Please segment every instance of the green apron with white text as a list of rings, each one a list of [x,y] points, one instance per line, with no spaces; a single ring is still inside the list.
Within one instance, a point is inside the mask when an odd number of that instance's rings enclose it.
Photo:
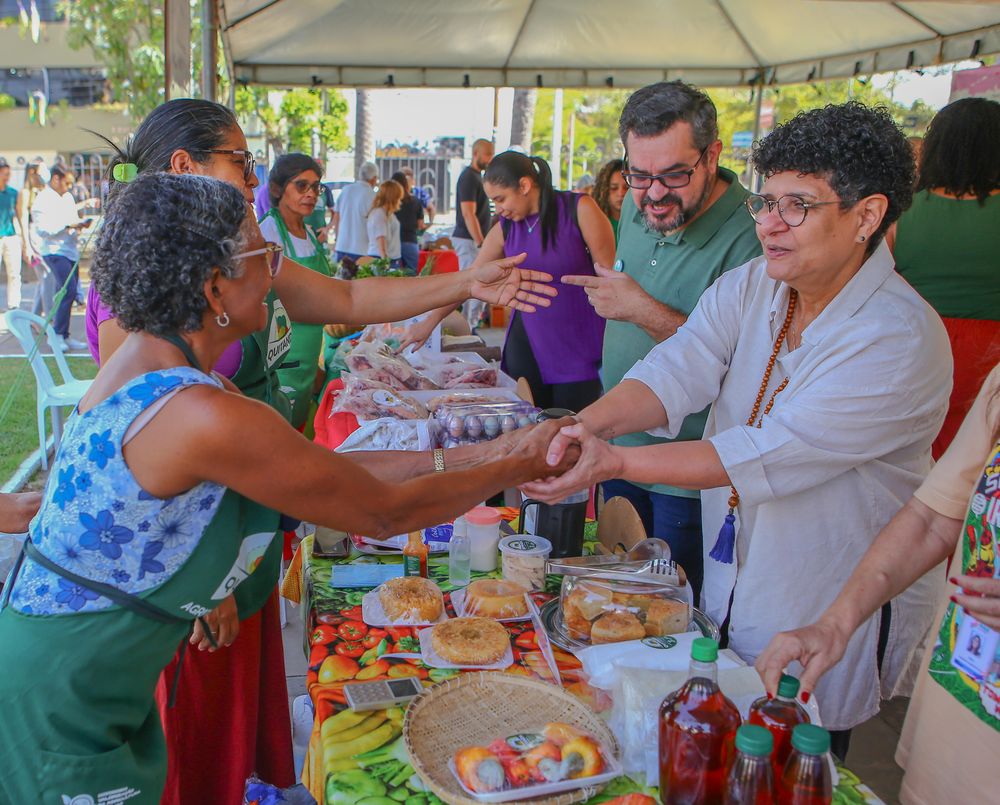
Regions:
[[[278,514],[227,489],[215,515],[185,563],[164,584],[137,597],[179,619],[165,624],[116,605],[97,612],[50,615],[27,615],[7,605],[0,612],[0,657],[4,660],[0,677],[0,805],[112,805],[152,805],[159,803],[166,776],[167,753],[154,695],[159,675],[188,634],[194,617],[214,608],[247,573],[255,558],[272,539],[277,528]]]
[[[287,356],[277,372],[281,390],[288,395],[292,404],[291,424],[298,429],[302,429],[310,408],[322,347],[323,325],[295,322],[293,339]],[[286,255],[300,264],[327,277],[332,276],[332,270],[325,249],[310,229],[306,228],[307,235],[315,250],[312,256],[299,256],[295,253],[293,244],[287,228],[279,212],[273,208],[264,216],[275,222]]]

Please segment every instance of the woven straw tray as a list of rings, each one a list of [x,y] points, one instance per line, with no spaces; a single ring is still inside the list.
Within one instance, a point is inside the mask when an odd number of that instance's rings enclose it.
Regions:
[[[477,800],[466,795],[448,767],[449,761],[458,749],[472,745],[487,745],[496,738],[538,728],[550,721],[565,722],[591,734],[616,758],[620,749],[611,731],[585,704],[559,687],[534,679],[497,672],[464,673],[463,675],[436,685],[417,697],[407,709],[403,729],[403,737],[413,766],[430,790],[450,805],[481,805]],[[604,786],[593,786],[550,796],[519,800],[537,805],[567,805],[588,799]]]

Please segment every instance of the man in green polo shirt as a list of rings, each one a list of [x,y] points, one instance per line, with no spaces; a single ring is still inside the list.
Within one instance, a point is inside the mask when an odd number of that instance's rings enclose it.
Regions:
[[[622,174],[630,188],[622,207],[614,269],[596,267],[597,277],[564,277],[563,282],[584,286],[594,309],[608,320],[605,333],[602,370],[604,391],[610,390],[657,343],[673,335],[690,314],[704,291],[722,274],[762,253],[753,222],[742,203],[748,194],[734,173],[718,165],[721,150],[714,104],[706,94],[682,81],[656,83],[638,90],[626,102],[618,127],[627,154]],[[649,535],[667,540],[674,559],[686,569],[696,595],[700,593],[703,567],[700,492],[659,485],[635,485],[620,479],[603,483],[604,497],[625,496],[636,506]],[[686,418],[677,440],[701,440],[708,410]],[[668,441],[642,433],[615,435],[613,443],[632,447]]]

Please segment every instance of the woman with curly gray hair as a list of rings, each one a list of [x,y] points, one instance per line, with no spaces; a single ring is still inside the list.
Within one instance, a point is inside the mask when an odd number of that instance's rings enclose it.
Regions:
[[[812,622],[833,599],[874,538],[931,467],[930,446],[946,411],[952,369],[948,341],[939,318],[897,273],[882,236],[912,199],[913,161],[909,145],[886,111],[852,103],[805,112],[775,129],[754,150],[755,167],[766,178],[761,193],[746,200],[764,255],[724,275],[705,293],[685,325],[632,368],[623,382],[580,415],[581,423],[564,431],[550,451],[554,459],[569,440],[581,440],[584,454],[575,469],[555,482],[527,485],[531,498],[557,499],[597,481],[616,478],[702,490],[704,533],[720,535],[706,543],[703,607],[728,630],[729,647],[751,662],[777,632]],[[940,573],[929,573],[859,628],[841,660],[816,687],[823,721],[833,731],[846,731],[877,712],[881,690],[888,696],[905,678],[912,652],[929,628]],[[603,439],[640,430],[672,438],[686,415],[712,405],[703,440],[636,448],[610,446]],[[844,756],[847,735],[835,736],[834,750]]]
[[[333,453],[306,440],[271,408],[228,389],[207,371],[231,343],[260,328],[269,314],[265,302],[282,264],[280,246],[264,242],[246,211],[243,195],[227,183],[204,177],[150,173],[124,188],[110,209],[95,252],[96,282],[129,335],[101,370],[68,423],[24,551],[7,584],[0,624],[6,669],[0,682],[0,802],[57,802],[61,796],[128,790],[134,803],[160,803],[167,757],[153,698],[157,677],[193,624],[244,579],[274,533],[277,509],[336,529],[386,537],[443,522],[498,490],[550,472],[543,456],[556,428],[546,423],[515,441],[448,452],[448,472],[438,473],[431,453]],[[56,666],[67,683],[61,686],[39,685]]]

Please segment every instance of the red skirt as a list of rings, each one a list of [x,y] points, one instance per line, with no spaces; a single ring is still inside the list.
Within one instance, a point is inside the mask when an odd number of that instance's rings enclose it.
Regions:
[[[954,383],[950,398],[949,409],[942,427],[932,446],[932,455],[936,461],[944,453],[956,434],[988,374],[1000,359],[1000,321],[950,318],[942,318],[950,339],[954,363]]]
[[[199,803],[240,804],[246,779],[256,772],[262,780],[282,788],[295,784],[289,707],[276,589],[260,612],[241,622],[238,637],[231,646],[211,653],[189,648],[181,666],[176,702],[172,709],[166,706],[177,665],[177,656],[162,674],[155,693],[167,742],[168,772],[161,805],[195,805]]]

